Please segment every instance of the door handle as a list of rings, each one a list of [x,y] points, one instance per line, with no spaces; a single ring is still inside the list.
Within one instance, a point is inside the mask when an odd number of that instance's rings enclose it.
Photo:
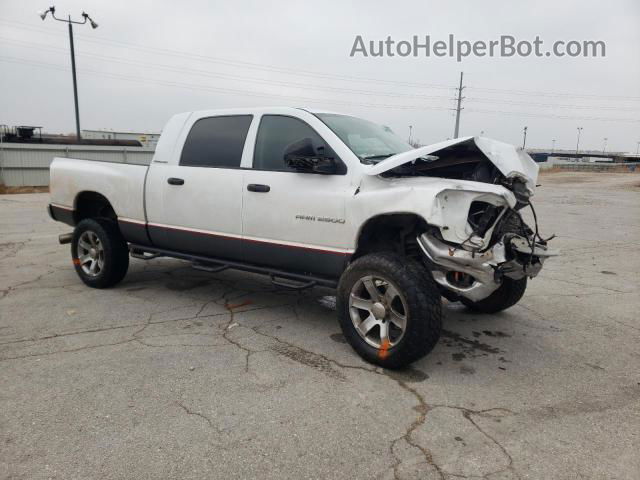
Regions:
[[[248,183],[247,188],[248,191],[265,193],[270,191],[270,186],[261,184],[249,184]]]
[[[172,177],[171,177],[166,181],[171,185],[183,185],[184,183],[184,179]]]

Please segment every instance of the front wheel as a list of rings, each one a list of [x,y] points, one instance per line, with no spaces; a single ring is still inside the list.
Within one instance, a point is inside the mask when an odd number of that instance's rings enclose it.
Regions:
[[[523,296],[525,292],[527,284],[527,277],[517,280],[515,280],[505,277],[499,287],[490,295],[486,298],[475,302],[464,298],[460,298],[462,303],[472,310],[482,313],[496,313],[506,309],[516,304]]]
[[[369,362],[390,369],[400,368],[428,354],[437,343],[441,332],[441,302],[437,287],[429,275],[419,263],[396,254],[384,252],[366,255],[353,262],[342,275],[337,291],[337,310],[341,327],[346,339],[359,355]]]
[[[129,261],[129,254],[126,242],[122,236],[115,222],[105,219],[84,219],[77,224],[74,230],[71,245],[71,251],[74,267],[81,280],[87,285],[93,288],[107,288],[116,284],[124,278],[128,269]]]

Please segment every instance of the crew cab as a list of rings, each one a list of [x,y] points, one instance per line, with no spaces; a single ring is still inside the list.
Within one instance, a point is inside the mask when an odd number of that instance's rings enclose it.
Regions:
[[[525,223],[520,210],[530,206],[539,167],[522,149],[482,137],[464,137],[414,149],[388,128],[350,115],[286,107],[185,112],[172,117],[164,128],[149,166],[56,157],[51,166],[49,215],[75,228],[72,233],[60,236],[60,243],[71,243],[72,264],[83,282],[93,288],[106,288],[116,284],[126,275],[130,256],[146,261],[163,255],[189,261],[197,268],[213,272],[230,267],[269,275],[273,282],[285,288],[303,289],[317,285],[336,289],[338,318],[346,339],[365,360],[389,368],[399,368],[427,354],[437,343],[441,330],[441,297],[460,302],[477,311],[493,313],[514,305],[523,295],[529,278],[536,277],[546,258],[555,254],[539,234]]]

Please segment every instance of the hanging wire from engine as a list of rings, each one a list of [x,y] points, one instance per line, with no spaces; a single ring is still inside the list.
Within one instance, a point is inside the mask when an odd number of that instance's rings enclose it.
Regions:
[[[535,224],[535,230],[534,241],[536,237],[537,237],[540,242],[544,245],[549,241],[556,237],[556,236],[557,235],[553,234],[549,237],[545,239],[544,239],[539,235],[538,230],[538,224],[537,215],[532,203],[529,200],[528,204],[532,212]]]
[[[523,267],[526,274],[527,266],[532,265],[533,258],[535,255],[536,239],[539,240],[540,244],[544,245],[557,236],[554,234],[545,239],[540,236],[537,214],[531,201],[529,200],[526,205],[530,207],[534,221],[534,229],[532,237],[527,231],[529,228],[521,214],[518,210],[512,210],[519,220],[520,224],[520,232],[522,236],[526,241],[530,251],[527,262]],[[449,250],[454,253],[458,248],[463,248],[470,241],[473,236],[477,234],[475,228],[468,237],[456,247],[451,247]],[[471,243],[470,244],[472,256],[478,253],[480,247]]]
[[[522,236],[527,242],[527,244],[531,250],[529,257],[523,267],[525,274],[527,270],[527,266],[532,264],[532,261],[535,250],[535,233],[532,239],[527,231],[528,227],[522,216],[520,212],[516,210],[513,210],[520,222],[520,228]],[[537,230],[537,221],[536,223],[536,232]],[[535,221],[535,215],[534,218]]]
[[[533,235],[530,237],[527,232],[528,226],[519,212],[514,210],[520,221],[521,225],[521,231],[522,235],[526,240],[528,245],[531,250],[528,260],[524,267],[525,273],[527,266],[532,264],[532,260],[535,255],[536,238],[540,243],[542,245],[546,245],[548,241],[552,240],[556,235],[554,234],[545,239],[540,236],[537,215],[534,207],[530,199],[527,203],[531,210],[534,221],[534,228]]]

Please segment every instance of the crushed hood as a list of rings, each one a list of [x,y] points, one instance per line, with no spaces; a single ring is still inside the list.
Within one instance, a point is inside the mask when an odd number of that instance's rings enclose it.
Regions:
[[[518,177],[525,181],[528,187],[533,191],[537,179],[539,167],[536,163],[523,149],[514,147],[513,145],[483,137],[465,137],[456,139],[444,141],[394,155],[374,165],[365,172],[369,175],[378,175],[420,158],[424,158],[426,162],[436,165],[439,161],[438,152],[453,146],[466,144],[470,147],[475,148],[491,162],[508,179]]]

